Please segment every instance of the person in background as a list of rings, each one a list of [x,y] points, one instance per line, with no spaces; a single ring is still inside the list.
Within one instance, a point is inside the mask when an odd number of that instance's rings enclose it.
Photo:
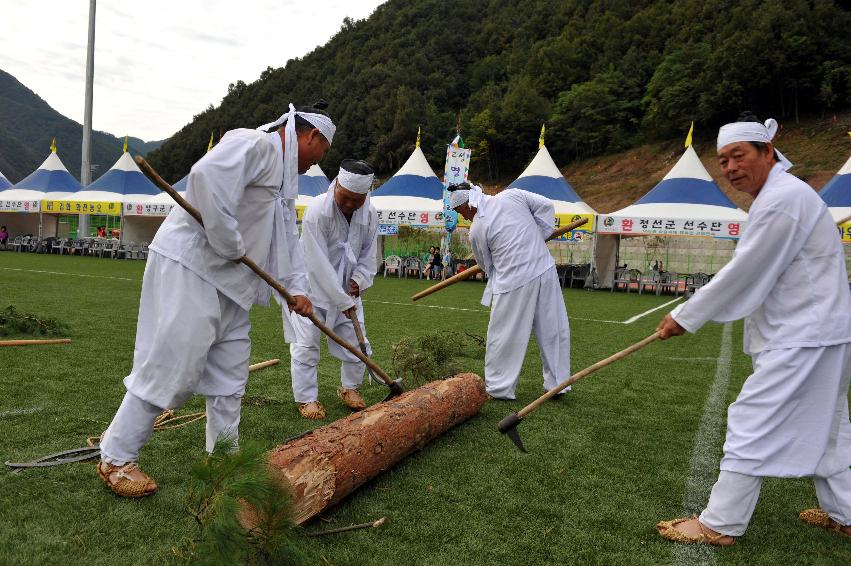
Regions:
[[[4,249],[6,248],[9,236],[6,226],[0,226],[0,247],[1,245]]]

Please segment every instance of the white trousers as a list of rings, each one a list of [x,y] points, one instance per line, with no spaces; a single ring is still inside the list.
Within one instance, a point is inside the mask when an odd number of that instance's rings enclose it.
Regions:
[[[744,534],[755,508],[758,499],[762,481],[761,477],[748,475],[722,470],[717,481],[713,487],[707,507],[700,515],[700,522],[715,531],[726,535],[739,536]],[[851,525],[851,468],[827,478],[813,477],[816,493],[820,507],[841,525]]]
[[[317,368],[320,356],[321,331],[308,319],[285,311],[285,316],[289,316],[296,338],[290,346],[292,387],[295,401],[299,403],[318,401],[318,375]],[[353,354],[329,338],[327,342],[329,353],[341,361],[341,384],[344,389],[357,389],[363,381],[365,365]],[[331,312],[319,307],[314,307],[314,314],[337,334],[356,347],[358,343],[352,322],[341,313]],[[367,343],[367,352],[372,353],[366,334],[363,315],[363,309],[358,305],[356,312]]]
[[[543,370],[543,386],[545,390],[553,389],[558,383],[570,376],[570,335],[568,317],[555,267],[521,287],[506,293],[495,294],[492,299],[486,346],[485,369],[486,391],[493,397],[503,399],[515,399],[515,391],[531,334],[533,330],[539,346]]]
[[[154,420],[165,408],[178,408],[194,393],[205,395],[207,399],[207,450],[211,452],[219,435],[226,434],[236,439],[240,415],[240,405],[247,381],[250,348],[248,312],[219,292],[212,285],[178,263],[152,252],[147,261],[142,287],[132,372],[123,380],[128,391],[105,435],[101,450],[103,460],[115,464],[137,461],[139,451],[151,435]]]
[[[130,462],[137,462],[141,448],[148,440],[153,432],[154,422],[163,409],[140,399],[128,390],[113,420],[107,429],[101,447],[101,459],[109,464],[120,465]],[[206,402],[206,451],[212,452],[219,437],[226,437],[232,441],[235,449],[238,445],[238,432],[241,408],[241,396],[208,396]]]

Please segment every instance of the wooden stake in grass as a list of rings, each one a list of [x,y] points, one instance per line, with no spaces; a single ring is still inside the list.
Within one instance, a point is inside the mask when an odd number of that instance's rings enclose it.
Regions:
[[[26,340],[6,340],[0,341],[0,347],[12,346],[48,345],[72,343],[70,339],[28,339]]]
[[[311,537],[315,537],[346,532],[369,528],[378,528],[387,520],[383,517],[375,521],[358,524],[345,527],[313,532],[307,533],[306,536]]]

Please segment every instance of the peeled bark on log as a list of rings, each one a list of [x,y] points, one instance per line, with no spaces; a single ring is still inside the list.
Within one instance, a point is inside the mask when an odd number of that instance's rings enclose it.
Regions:
[[[293,513],[295,522],[301,524],[339,502],[354,490],[448,430],[477,414],[487,399],[483,381],[478,375],[468,373],[428,384],[319,428],[274,449],[268,454],[268,463],[278,476],[287,481],[293,494]]]

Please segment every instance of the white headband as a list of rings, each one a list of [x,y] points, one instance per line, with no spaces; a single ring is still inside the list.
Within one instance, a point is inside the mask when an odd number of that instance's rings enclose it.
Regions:
[[[282,115],[275,121],[258,127],[256,130],[267,131],[286,122],[288,127],[292,126],[294,130],[295,121],[294,117],[299,115],[320,131],[327,141],[331,144],[336,130],[336,127],[330,117],[318,113],[300,112],[296,111],[292,103],[290,103],[288,111]]]
[[[337,179],[339,185],[348,190],[356,193],[363,194],[368,193],[373,184],[374,174],[359,174],[340,168]]]
[[[724,147],[730,144],[740,142],[751,142],[771,143],[778,129],[778,122],[772,118],[767,120],[762,124],[755,122],[735,122],[722,126],[719,131],[717,141],[717,148],[719,151]],[[794,165],[776,148],[774,148],[779,162],[780,162],[786,171]]]
[[[284,169],[282,187],[280,193],[285,199],[295,199],[298,195],[298,148],[295,121],[295,116],[302,116],[318,129],[330,144],[335,131],[335,126],[329,117],[321,114],[300,112],[296,111],[292,103],[290,103],[288,112],[284,114],[274,122],[259,126],[256,130],[265,131],[280,125],[286,121],[284,145]]]
[[[478,208],[481,200],[482,192],[482,188],[476,185],[472,185],[470,190],[458,190],[449,192],[449,203],[451,208],[455,209],[468,202],[471,207]]]

